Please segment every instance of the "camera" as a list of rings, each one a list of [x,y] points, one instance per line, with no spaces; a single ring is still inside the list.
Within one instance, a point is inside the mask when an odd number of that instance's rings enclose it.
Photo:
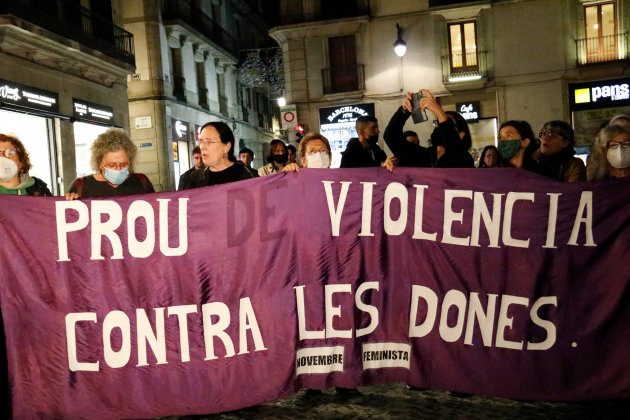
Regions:
[[[414,123],[416,124],[429,120],[425,110],[420,110],[420,100],[423,96],[422,92],[417,92],[413,94],[411,103],[412,105],[412,118]]]

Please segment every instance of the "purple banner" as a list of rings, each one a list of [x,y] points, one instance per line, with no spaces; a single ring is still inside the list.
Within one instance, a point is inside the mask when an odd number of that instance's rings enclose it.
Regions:
[[[0,293],[15,417],[143,418],[219,412],[276,400],[304,388],[351,387],[399,381],[415,386],[530,400],[566,401],[630,397],[629,357],[630,285],[630,182],[558,184],[517,169],[447,170],[397,168],[393,174],[381,169],[341,170],[306,170],[195,190],[89,201],[3,196],[0,218],[5,238],[0,245]]]

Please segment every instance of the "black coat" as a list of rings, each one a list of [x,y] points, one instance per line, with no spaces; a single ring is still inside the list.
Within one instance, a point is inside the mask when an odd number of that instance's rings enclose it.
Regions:
[[[376,144],[371,144],[370,146],[374,159],[368,150],[369,149],[364,148],[358,138],[351,138],[348,143],[346,148],[342,155],[340,167],[343,168],[380,167],[387,157],[384,151]]]

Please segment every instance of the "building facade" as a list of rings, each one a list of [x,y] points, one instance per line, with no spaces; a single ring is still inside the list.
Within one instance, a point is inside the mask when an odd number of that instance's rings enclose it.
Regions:
[[[158,191],[175,190],[180,175],[192,166],[190,155],[197,142],[197,130],[205,123],[211,121],[224,121],[231,127],[237,140],[235,152],[246,146],[255,152],[254,167],[262,166],[264,152],[269,141],[280,134],[278,130],[278,109],[273,97],[279,93],[265,83],[255,83],[252,75],[239,72],[244,62],[252,56],[267,60],[277,46],[267,33],[268,29],[262,17],[263,2],[258,0],[210,0],[202,1],[180,0],[131,0],[123,3],[124,28],[134,34],[136,45],[136,72],[129,77],[128,89],[131,138],[139,146],[140,171],[147,174]],[[249,68],[254,72],[263,72],[263,68]]]
[[[119,11],[121,1],[16,0],[0,2],[0,125],[2,133],[16,135],[24,144],[30,155],[32,166],[31,174],[44,180],[55,194],[64,193],[77,175],[84,175],[92,172],[89,166],[89,145],[99,133],[112,126],[128,129],[127,76],[134,70],[134,49],[133,36],[122,28]]]
[[[450,1],[356,0],[341,2],[325,0],[277,0],[269,3],[271,15],[276,16],[270,34],[281,46],[284,54],[287,102],[296,106],[299,121],[306,129],[325,133],[339,154],[353,133],[353,122],[359,114],[372,112],[378,118],[383,129],[407,92],[425,88],[433,93],[445,109],[459,111],[469,120],[475,148],[495,143],[499,123],[512,119],[527,120],[536,132],[545,121],[559,119],[571,122],[576,130],[578,153],[586,153],[600,124],[616,114],[630,111],[628,88],[630,81],[628,34],[630,18],[630,7],[626,0],[560,0]],[[414,125],[410,119],[405,128],[416,131],[422,139],[428,139],[432,129],[431,122]],[[399,34],[406,46],[406,54],[401,58],[394,53],[393,44]]]

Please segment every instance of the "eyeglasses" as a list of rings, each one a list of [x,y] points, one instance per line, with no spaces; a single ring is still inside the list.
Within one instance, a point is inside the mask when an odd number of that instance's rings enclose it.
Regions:
[[[541,130],[539,133],[539,138],[548,137],[563,137],[558,131],[551,129],[544,129],[546,130]]]
[[[200,137],[199,142],[200,146],[208,146],[212,144],[216,144],[221,142],[220,140],[206,139],[201,139]]]
[[[629,149],[630,147],[630,141],[617,142],[615,141],[609,141],[606,147],[609,149],[616,149],[620,147],[620,146],[624,149]]]
[[[329,152],[325,149],[320,149],[318,150],[313,150],[306,152],[306,155],[309,155],[321,153],[327,153]]]
[[[4,157],[9,158],[12,156],[17,154],[17,153],[16,149],[7,149],[3,150],[0,150],[0,153],[2,153]]]
[[[123,162],[119,163],[103,163],[104,168],[119,170],[126,168],[129,166],[129,162]]]

